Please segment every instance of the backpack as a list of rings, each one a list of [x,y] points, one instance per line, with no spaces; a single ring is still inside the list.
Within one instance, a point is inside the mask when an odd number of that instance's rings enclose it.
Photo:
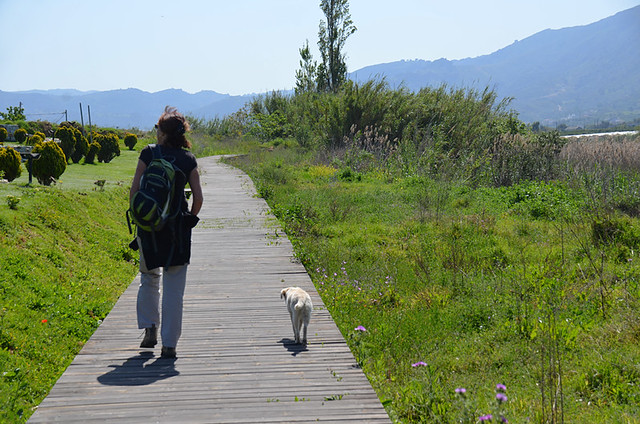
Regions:
[[[175,168],[172,163],[163,158],[160,145],[150,145],[153,157],[144,172],[140,180],[140,188],[131,198],[127,216],[128,225],[131,233],[131,224],[129,218],[142,230],[153,233],[163,229],[168,222],[176,217],[180,212],[180,203],[176,197],[176,173],[181,171]]]

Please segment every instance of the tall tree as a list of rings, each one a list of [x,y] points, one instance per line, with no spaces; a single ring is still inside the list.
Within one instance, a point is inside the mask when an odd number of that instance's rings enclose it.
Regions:
[[[0,112],[0,118],[10,121],[16,121],[25,120],[26,118],[24,113],[24,109],[20,103],[20,106],[11,106],[7,107],[7,113]]]
[[[321,19],[319,30],[319,36],[318,45],[322,60],[317,69],[317,86],[319,91],[328,91],[335,92],[346,79],[347,70],[343,48],[348,37],[357,30],[352,21],[350,16],[348,0],[321,0],[320,7],[326,18],[326,22]]]
[[[309,48],[308,39],[304,46],[299,51],[301,57],[300,64],[300,69],[296,73],[296,84],[295,93],[299,94],[316,91],[317,87],[316,76],[317,63],[311,59],[313,58]]]

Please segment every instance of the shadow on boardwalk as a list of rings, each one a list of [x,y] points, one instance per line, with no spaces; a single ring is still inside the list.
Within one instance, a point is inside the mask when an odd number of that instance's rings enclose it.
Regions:
[[[179,375],[179,371],[175,367],[176,359],[162,358],[155,358],[153,352],[141,352],[141,353],[128,359],[120,365],[108,365],[114,369],[96,378],[100,383],[105,385],[124,386],[133,386],[148,385],[156,382],[162,380]]]
[[[200,222],[193,234],[193,253],[185,296],[183,333],[177,348],[177,360],[159,358],[160,343],[155,350],[140,350],[141,333],[135,322],[135,301],[139,277],[134,280],[31,418],[30,422],[39,422],[206,423],[274,423],[319,422],[389,423],[389,418],[323,304],[304,268],[293,260],[291,244],[270,214],[263,200],[255,197],[255,191],[249,178],[238,170],[221,164],[215,157],[199,159],[205,200]],[[312,295],[314,310],[309,328],[308,346],[294,344],[289,315],[280,297],[280,289],[288,286],[300,286]]]
[[[295,343],[295,340],[291,339],[282,339],[278,342],[280,343],[290,352],[292,356],[296,356],[299,354],[308,350],[306,345],[299,344]]]

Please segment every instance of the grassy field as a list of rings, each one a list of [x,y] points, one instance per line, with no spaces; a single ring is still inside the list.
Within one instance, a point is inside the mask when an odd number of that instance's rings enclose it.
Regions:
[[[640,323],[637,318],[640,295],[640,227],[637,219],[615,209],[595,207],[605,192],[621,196],[614,204],[623,205],[630,187],[637,187],[637,177],[631,180],[618,176],[610,191],[585,183],[587,176],[561,182],[524,182],[505,188],[475,187],[462,181],[439,180],[415,175],[398,175],[376,165],[357,172],[340,156],[277,148],[273,151],[262,150],[230,161],[248,172],[294,242],[297,257],[304,263],[325,303],[392,418],[400,422],[474,423],[491,413],[495,422],[512,422],[631,423],[640,421]]]
[[[41,186],[34,177],[32,184],[28,185],[28,173],[24,165],[20,177],[9,183],[0,183],[0,422],[15,423],[26,421],[110,310],[137,273],[137,254],[127,247],[131,240],[124,211],[128,208],[128,192],[140,150],[153,139],[141,138],[133,151],[121,145],[121,154],[109,163],[70,164],[55,184],[49,187]],[[213,154],[246,153],[253,143],[221,142],[195,134],[193,138],[195,152],[199,157]]]
[[[200,156],[217,153],[243,153],[229,161],[249,174],[294,243],[296,256],[306,267],[326,305],[394,422],[475,423],[491,414],[496,423],[504,416],[509,422],[634,423],[640,420],[640,324],[637,318],[640,295],[640,238],[638,188],[640,180],[632,168],[621,174],[600,167],[597,174],[586,172],[598,151],[615,152],[618,158],[628,158],[637,145],[630,142],[624,152],[591,143],[565,150],[565,154],[580,159],[581,174],[553,182],[524,182],[501,188],[471,185],[468,181],[395,172],[364,153],[357,162],[342,152],[313,151],[251,142],[230,142],[194,135],[194,151]],[[0,300],[0,421],[23,422],[38,404],[135,275],[136,265],[124,216],[128,187],[138,153],[125,151],[110,164],[70,165],[55,187],[25,186],[27,175],[0,188]],[[8,195],[19,198],[16,209],[9,208]],[[103,189],[94,183],[105,179]]]
[[[124,214],[128,206],[128,189],[139,152],[122,149],[121,155],[108,164],[70,164],[55,186],[43,187],[35,181],[28,187],[28,173],[24,169],[21,178],[0,186],[0,422],[22,422],[27,419],[102,320],[106,316],[121,293],[131,282],[137,271],[136,256],[127,246],[130,238]],[[15,209],[9,207],[10,199],[14,199]],[[106,181],[102,187],[95,184],[99,180]]]

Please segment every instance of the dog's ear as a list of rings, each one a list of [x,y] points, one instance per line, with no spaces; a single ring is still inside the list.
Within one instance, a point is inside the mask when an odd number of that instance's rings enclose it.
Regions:
[[[288,290],[288,288],[285,288],[281,290],[281,300],[282,298],[286,299],[286,294]]]

